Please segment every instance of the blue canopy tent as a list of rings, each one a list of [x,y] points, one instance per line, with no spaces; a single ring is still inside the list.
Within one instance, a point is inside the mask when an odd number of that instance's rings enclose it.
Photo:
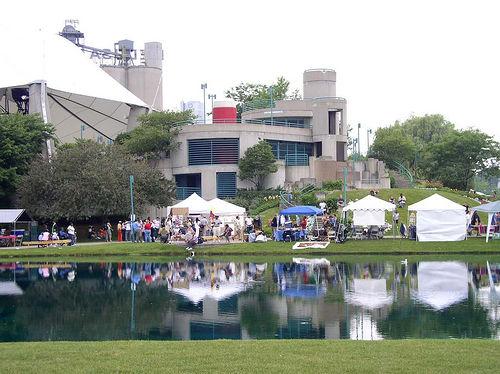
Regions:
[[[280,211],[280,215],[309,215],[307,216],[316,215],[322,215],[323,211],[320,209],[316,207],[312,206],[294,206],[282,210]]]

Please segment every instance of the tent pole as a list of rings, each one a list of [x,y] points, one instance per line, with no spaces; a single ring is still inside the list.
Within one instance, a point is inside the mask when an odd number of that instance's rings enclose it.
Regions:
[[[490,230],[491,228],[491,223],[493,215],[493,213],[488,213],[488,220],[486,236],[486,243],[488,243]]]

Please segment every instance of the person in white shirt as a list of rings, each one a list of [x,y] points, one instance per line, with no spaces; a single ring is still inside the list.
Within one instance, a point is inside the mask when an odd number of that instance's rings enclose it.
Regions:
[[[327,206],[326,202],[323,201],[319,203],[319,206],[320,208],[323,212],[324,214],[326,211]]]
[[[75,229],[72,223],[70,223],[70,224],[67,228],[67,232],[69,237],[71,241],[70,245],[72,245],[76,244],[76,234]]]
[[[253,219],[249,216],[248,215],[245,219],[246,231],[248,235],[253,229]]]

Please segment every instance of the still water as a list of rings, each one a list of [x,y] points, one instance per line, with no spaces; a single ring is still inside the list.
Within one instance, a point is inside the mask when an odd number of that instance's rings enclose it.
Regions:
[[[151,339],[165,340],[294,338],[367,340],[413,338],[500,338],[500,264],[485,262],[469,263],[455,261],[407,263],[393,260],[368,263],[351,263],[296,259],[289,263],[246,263],[202,261],[159,263],[0,263],[0,341]]]

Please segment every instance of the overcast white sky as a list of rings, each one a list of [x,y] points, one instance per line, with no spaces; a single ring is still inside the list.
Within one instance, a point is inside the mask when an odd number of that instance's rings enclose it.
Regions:
[[[498,118],[500,81],[500,2],[493,0],[460,1],[428,0],[411,1],[397,0],[293,1],[271,0],[235,1],[201,0],[163,1],[141,0],[101,1],[87,0],[82,2],[25,0],[21,3],[10,1],[2,4],[0,24],[36,26],[55,33],[61,30],[65,19],[78,19],[87,45],[110,49],[115,41],[125,38],[135,40],[137,49],[146,41],[161,41],[165,52],[164,71],[164,108],[178,109],[180,100],[202,100],[201,82],[208,82],[208,92],[222,99],[224,90],[243,81],[270,83],[281,74],[291,81],[292,88],[302,88],[302,71],[309,68],[327,67],[337,70],[337,95],[348,99],[348,122],[352,125],[361,122],[364,131],[405,119],[412,114],[440,113],[461,128],[476,127],[500,139],[500,122]],[[366,148],[366,135],[361,138],[362,148]]]

